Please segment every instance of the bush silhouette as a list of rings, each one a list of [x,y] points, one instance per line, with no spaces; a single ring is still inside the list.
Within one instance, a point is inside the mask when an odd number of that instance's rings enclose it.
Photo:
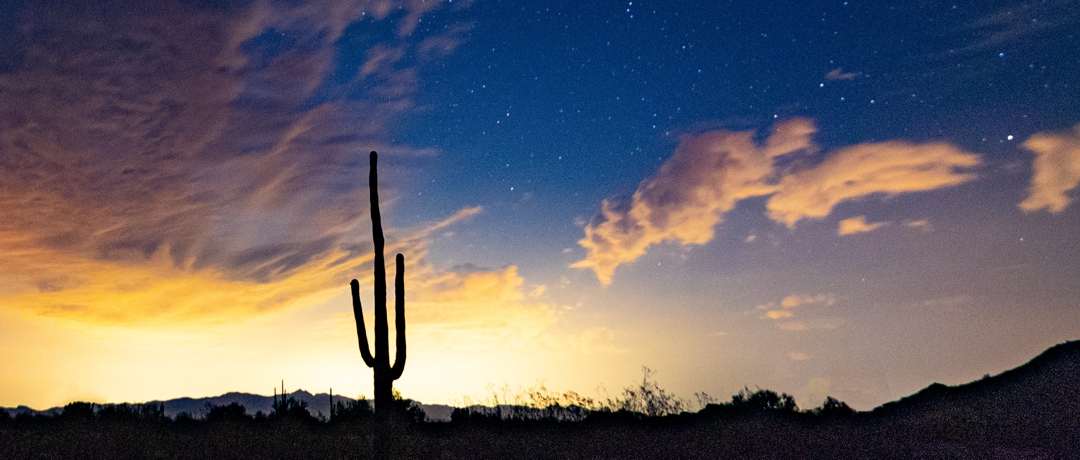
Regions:
[[[318,421],[315,417],[311,415],[307,408],[308,405],[306,401],[299,401],[291,396],[285,397],[284,395],[279,399],[276,398],[272,405],[272,410],[267,419],[276,420],[288,419],[306,421]]]
[[[66,421],[92,421],[94,418],[95,408],[95,404],[87,402],[73,402],[66,405],[59,416],[59,419]]]
[[[164,409],[164,403],[149,403],[147,404],[115,404],[99,405],[95,413],[96,420],[115,422],[159,422],[165,420]]]
[[[745,387],[740,392],[732,396],[731,405],[736,408],[748,410],[776,410],[786,412],[794,412],[798,411],[798,407],[795,402],[793,397],[785,393],[779,394],[771,390],[761,389],[751,393],[749,389]]]
[[[846,416],[854,414],[855,410],[851,408],[844,402],[838,400],[830,396],[827,396],[821,407],[817,408],[811,412],[817,415],[833,417],[838,416]]]
[[[626,387],[623,392],[623,396],[613,401],[609,401],[607,405],[610,409],[639,413],[651,417],[676,414],[684,410],[686,403],[672,394],[661,388],[653,379],[654,370],[643,366],[643,379],[637,387]]]
[[[360,421],[368,421],[374,419],[374,412],[369,401],[366,398],[362,397],[352,401],[337,401],[331,409],[331,421],[334,423],[346,423]]]
[[[426,421],[426,415],[422,408],[414,401],[410,399],[404,399],[398,390],[394,390],[392,393],[393,398],[391,404],[393,413],[403,417],[404,421],[411,423],[419,423]]]
[[[253,418],[246,413],[246,408],[238,403],[234,402],[228,405],[219,405],[207,404],[208,411],[203,420],[210,423],[235,422],[244,422],[251,421]]]

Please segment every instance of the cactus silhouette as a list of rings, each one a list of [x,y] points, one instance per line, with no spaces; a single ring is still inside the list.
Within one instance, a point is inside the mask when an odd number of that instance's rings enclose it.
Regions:
[[[374,370],[374,398],[376,415],[381,417],[386,415],[394,408],[392,382],[402,375],[406,359],[405,317],[404,312],[404,256],[399,253],[396,258],[395,300],[396,346],[396,355],[393,366],[390,366],[388,344],[388,328],[386,308],[386,274],[384,256],[384,240],[378,201],[377,178],[377,153],[372,151],[370,155],[370,173],[369,177],[370,203],[374,250],[374,316],[375,352],[373,356],[369,348],[359,293],[359,283],[355,278],[350,282],[354,314],[361,355],[366,365]]]

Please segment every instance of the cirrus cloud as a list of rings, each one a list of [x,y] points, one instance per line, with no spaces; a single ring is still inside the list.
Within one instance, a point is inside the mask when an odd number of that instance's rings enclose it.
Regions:
[[[366,227],[366,153],[374,149],[383,153],[384,196],[392,198],[400,171],[393,158],[410,152],[408,146],[389,146],[392,123],[411,106],[417,64],[385,50],[418,50],[438,41],[444,51],[452,48],[463,27],[448,33],[416,32],[415,23],[439,2],[326,0],[288,4],[260,2],[235,8],[199,8],[183,2],[57,2],[25,8],[17,30],[20,60],[11,73],[0,74],[0,246],[5,250],[0,295],[41,295],[38,304],[60,306],[72,315],[125,317],[143,313],[150,317],[188,314],[206,304],[229,310],[223,292],[246,293],[251,309],[274,309],[327,286],[313,275],[340,282],[339,267],[356,267],[371,257]],[[379,29],[378,20],[395,24],[397,33],[374,35],[367,43],[338,42],[349,27]],[[334,64],[340,52],[381,56],[379,63],[349,71]]]

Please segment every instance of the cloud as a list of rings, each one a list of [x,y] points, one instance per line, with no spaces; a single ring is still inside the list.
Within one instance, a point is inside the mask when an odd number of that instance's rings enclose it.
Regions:
[[[792,295],[786,297],[782,299],[780,304],[783,308],[787,309],[797,307],[801,302],[801,297],[796,295]]]
[[[1040,2],[1024,2],[1006,7],[980,18],[957,31],[969,45],[950,51],[950,54],[993,50],[995,53],[1003,49],[1014,49],[1019,45],[1036,42],[1047,36],[1056,29],[1071,27],[1077,15],[1075,5],[1067,0],[1053,0]]]
[[[766,316],[771,319],[779,319],[790,318],[794,315],[792,312],[785,310],[774,310],[766,312]]]
[[[826,217],[837,204],[878,194],[891,195],[932,190],[955,185],[974,179],[976,175],[962,171],[980,164],[979,157],[945,143],[912,144],[898,141],[858,144],[830,152],[817,164],[807,165],[808,159],[798,154],[816,150],[811,137],[816,130],[810,120],[799,118],[777,124],[762,145],[754,141],[754,132],[713,131],[683,137],[674,153],[654,176],[643,181],[628,202],[611,199],[602,200],[600,214],[585,227],[585,236],[578,244],[588,251],[585,259],[574,263],[571,267],[593,269],[602,284],[610,284],[616,268],[645,254],[650,246],[667,242],[689,245],[705,244],[713,238],[715,228],[738,201],[753,197],[770,196],[766,204],[767,215],[773,220],[791,227],[800,220]]]
[[[601,216],[585,227],[586,237],[578,243],[588,251],[588,257],[571,267],[593,269],[602,283],[610,284],[615,268],[620,264],[632,261],[644,254],[649,246],[664,242],[678,242],[684,245],[703,244],[712,239],[715,226],[720,223],[722,215],[733,208],[736,202],[743,199],[773,193],[776,189],[766,181],[773,173],[773,159],[811,147],[810,136],[815,130],[809,120],[795,119],[778,125],[763,146],[754,141],[752,132],[715,131],[684,137],[672,157],[665,162],[655,176],[642,182],[628,204],[623,205],[607,199],[602,202]]]
[[[930,232],[933,228],[928,220],[922,219],[924,220],[906,220],[902,223],[907,227],[921,230],[925,232]]]
[[[866,216],[858,216],[852,218],[844,219],[839,222],[838,235],[842,236],[851,234],[869,232],[888,224],[888,222],[884,222],[866,223]]]
[[[843,72],[842,68],[837,68],[832,70],[826,74],[825,78],[829,80],[851,80],[861,75],[861,72],[847,73]]]
[[[838,203],[878,194],[893,195],[902,193],[919,192],[957,185],[975,179],[975,174],[959,171],[981,164],[977,155],[964,152],[947,143],[912,144],[898,141],[860,144],[833,151],[819,164],[810,169],[785,176],[780,182],[779,191],[770,198],[766,205],[770,218],[791,227],[801,219],[826,217]]]
[[[1023,147],[1033,152],[1035,156],[1033,167],[1034,173],[1027,198],[1018,205],[1023,211],[1030,212],[1045,209],[1053,213],[1062,212],[1073,200],[1067,196],[1068,192],[1077,188],[1080,183],[1080,124],[1076,124],[1072,132],[1056,133],[1036,133],[1023,143]]]
[[[304,305],[328,298],[354,278],[362,279],[364,286],[371,286],[373,257],[371,252],[336,249],[314,258],[269,282],[236,278],[219,270],[209,268],[196,270],[176,265],[169,255],[169,247],[163,247],[145,259],[102,261],[56,249],[37,247],[29,243],[33,236],[17,237],[0,232],[0,251],[6,255],[0,262],[0,304],[7,310],[57,319],[65,322],[139,327],[184,324],[213,324],[240,320],[293,305]],[[428,235],[477,212],[479,208],[464,208],[445,220],[411,231],[388,231],[387,254],[399,252],[406,254],[406,270],[410,296],[415,292],[420,300],[435,296],[430,287],[435,280],[460,279],[459,283],[449,283],[446,288],[466,284],[481,297],[493,293],[479,289],[464,273],[436,271],[424,262]],[[503,275],[511,290],[520,288],[520,278],[512,271]],[[495,272],[478,272],[474,277],[493,277]],[[533,290],[542,293],[542,286]]]
[[[116,322],[163,321],[177,318],[214,317],[273,310],[347,281],[348,272],[371,262],[366,195],[367,151],[381,151],[384,196],[392,198],[400,172],[393,158],[416,151],[388,145],[392,124],[412,106],[417,65],[388,50],[415,50],[426,40],[450,51],[457,35],[420,34],[408,23],[437,7],[439,2],[327,1],[292,4],[261,2],[233,9],[201,9],[179,2],[129,3],[103,2],[27,7],[18,31],[22,58],[12,72],[0,75],[0,245],[5,253],[0,291],[5,307],[28,308],[40,314]],[[370,70],[337,68],[338,39],[351,24],[395,22],[399,33],[375,38],[348,53],[384,57]]]
[[[780,329],[790,331],[801,331],[811,329],[831,329],[837,327],[838,321],[834,319],[815,319],[808,321],[796,321],[792,319],[796,316],[793,309],[810,305],[831,306],[836,303],[835,295],[828,293],[814,295],[806,294],[801,295],[795,294],[784,297],[779,303],[779,309],[776,303],[771,302],[767,304],[756,306],[757,310],[769,310],[760,318],[778,321],[777,325]]]

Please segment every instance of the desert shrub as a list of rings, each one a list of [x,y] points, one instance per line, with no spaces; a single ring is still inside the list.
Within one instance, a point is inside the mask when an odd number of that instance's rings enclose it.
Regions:
[[[641,383],[635,387],[626,387],[621,397],[613,401],[608,401],[607,407],[615,411],[622,410],[640,413],[650,417],[662,416],[680,413],[686,408],[686,402],[663,389],[653,380],[654,371],[647,367],[643,367],[643,377]]]
[[[414,401],[410,399],[404,399],[401,394],[395,389],[392,394],[393,398],[392,402],[393,412],[403,415],[405,421],[413,423],[419,423],[426,421],[426,415],[421,407]]]
[[[589,398],[572,391],[558,393],[547,389],[542,381],[535,386],[520,390],[511,397],[509,385],[499,389],[489,387],[491,395],[484,405],[473,405],[466,403],[468,407],[456,409],[451,415],[451,421],[461,422],[520,421],[545,421],[550,422],[581,421],[592,411],[601,407],[595,399]]]
[[[499,415],[482,410],[478,410],[474,408],[455,408],[451,413],[451,423],[460,424],[470,423],[491,424],[502,422],[502,419]]]
[[[815,408],[811,412],[817,415],[824,416],[829,416],[833,417],[838,416],[846,416],[854,414],[855,411],[844,402],[836,399],[830,396],[827,396],[821,407]]]
[[[331,409],[331,422],[338,423],[373,420],[374,416],[374,412],[370,403],[367,399],[362,396],[360,398],[352,401],[337,401]]]
[[[291,396],[287,397],[282,396],[280,400],[275,400],[272,404],[272,410],[267,419],[274,420],[287,419],[307,421],[316,421],[315,417],[311,415],[307,408],[308,405],[306,401],[298,400]]]
[[[207,412],[203,420],[210,423],[235,422],[242,422],[251,421],[252,417],[246,414],[246,408],[238,403],[234,402],[228,405],[219,405],[207,404]]]
[[[94,419],[95,407],[95,403],[83,402],[73,402],[68,404],[67,403],[57,418],[64,421],[90,421]]]
[[[736,408],[754,410],[777,410],[785,412],[792,412],[799,411],[793,397],[785,393],[779,394],[771,390],[763,389],[759,389],[755,392],[750,392],[749,388],[745,388],[732,397],[731,405]]]
[[[95,418],[102,421],[117,422],[157,422],[165,420],[164,409],[163,403],[131,404],[109,404],[97,406],[95,413]]]

